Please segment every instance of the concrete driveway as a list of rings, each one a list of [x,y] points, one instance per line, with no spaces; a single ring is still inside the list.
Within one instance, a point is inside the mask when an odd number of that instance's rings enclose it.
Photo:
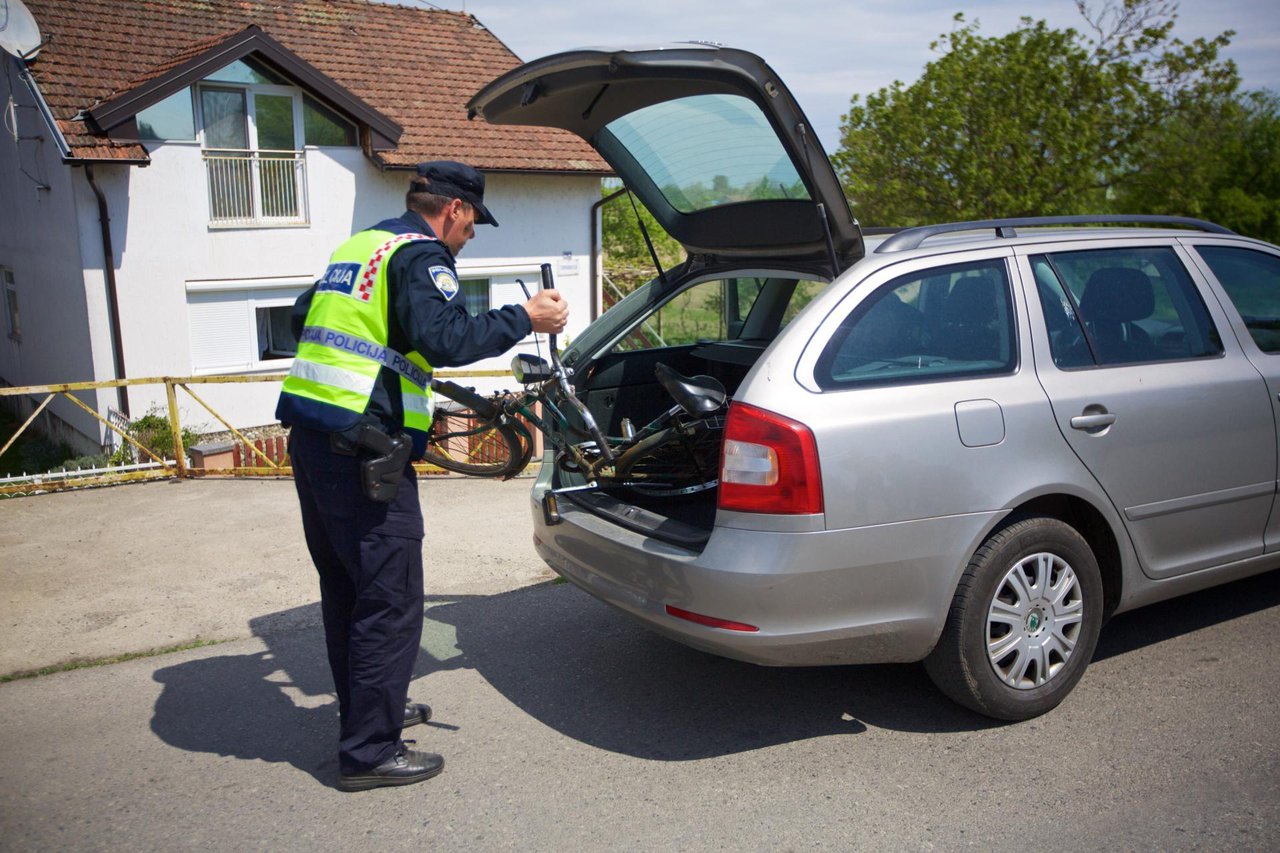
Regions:
[[[114,625],[140,649],[182,641],[184,623],[240,637],[218,645],[0,684],[0,834],[5,849],[440,849],[455,850],[988,849],[1276,849],[1280,844],[1280,640],[1280,572],[1117,617],[1105,629],[1095,662],[1074,695],[1053,714],[1018,725],[998,725],[953,706],[934,690],[918,665],[772,670],[710,657],[650,634],[569,585],[549,583],[528,542],[527,482],[445,481],[424,486],[429,515],[427,627],[412,694],[437,708],[434,724],[411,730],[422,746],[447,756],[443,776],[409,788],[343,794],[334,788],[336,721],[314,595],[286,482],[156,484],[0,503],[4,660],[37,661],[39,647],[110,650]],[[190,546],[156,555],[148,539],[124,538],[124,577],[112,573],[122,554],[103,545],[101,512],[122,502],[138,515],[163,505]],[[194,529],[251,533],[206,549]],[[56,554],[30,542],[57,535],[78,547]],[[46,555],[39,567],[15,569],[14,556]],[[97,627],[90,611],[118,614]],[[8,657],[19,643],[35,657]]]

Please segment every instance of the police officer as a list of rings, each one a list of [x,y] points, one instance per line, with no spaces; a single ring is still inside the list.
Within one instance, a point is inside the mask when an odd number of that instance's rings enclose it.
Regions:
[[[340,710],[339,787],[345,791],[414,783],[436,776],[444,766],[440,755],[408,749],[401,728],[428,720],[430,707],[407,701],[407,690],[419,648],[423,618],[422,517],[412,459],[422,455],[431,419],[430,369],[462,365],[504,352],[532,332],[561,333],[568,316],[568,305],[555,290],[540,291],[523,305],[509,305],[472,317],[462,303],[454,258],[473,235],[475,224],[498,224],[483,202],[484,175],[462,163],[440,161],[420,164],[406,197],[407,212],[354,235],[334,251],[324,275],[297,302],[292,316],[299,349],[278,403],[277,418],[291,427],[290,450],[307,545],[319,575],[327,651]]]

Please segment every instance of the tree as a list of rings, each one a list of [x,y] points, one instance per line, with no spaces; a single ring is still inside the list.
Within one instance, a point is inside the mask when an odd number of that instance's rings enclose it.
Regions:
[[[642,220],[664,269],[668,269],[682,262],[686,256],[683,247],[665,232],[645,207],[637,199],[634,208],[626,193],[602,205],[601,209],[603,264],[605,274],[621,292],[627,293],[656,274],[652,258],[646,245],[637,220],[637,213]],[[606,182],[602,192],[607,197],[618,190],[616,183]]]
[[[1280,243],[1280,97],[1269,91],[1260,91],[1221,101],[1203,112],[1163,122],[1144,142],[1143,168],[1134,171],[1117,188],[1115,206],[1126,211],[1195,216],[1218,222],[1244,234]]]
[[[1076,3],[1094,36],[1024,18],[1020,27],[1001,37],[984,37],[959,14],[956,28],[931,45],[941,54],[910,87],[898,81],[861,101],[856,95],[842,123],[842,144],[833,159],[857,216],[868,225],[908,225],[957,219],[1095,212],[1111,209],[1119,186],[1149,167],[1142,146],[1165,123],[1180,120],[1201,124],[1231,98],[1240,82],[1234,64],[1218,57],[1233,33],[1186,43],[1172,37],[1177,3],[1157,0],[1109,0],[1096,10],[1084,2]]]

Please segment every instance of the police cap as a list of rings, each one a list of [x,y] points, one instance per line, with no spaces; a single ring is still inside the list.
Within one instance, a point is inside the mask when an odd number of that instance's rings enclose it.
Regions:
[[[476,223],[497,226],[497,221],[483,203],[484,186],[485,182],[483,174],[471,166],[456,161],[431,161],[418,164],[417,175],[427,180],[428,186],[424,187],[419,183],[411,183],[411,191],[426,191],[449,198],[457,198],[469,203],[476,211]]]

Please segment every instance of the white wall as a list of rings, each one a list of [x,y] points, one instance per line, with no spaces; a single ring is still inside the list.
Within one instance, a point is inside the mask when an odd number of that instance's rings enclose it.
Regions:
[[[110,370],[110,340],[105,327],[90,324],[89,301],[104,295],[86,290],[85,265],[101,265],[82,256],[78,219],[77,183],[84,183],[83,170],[73,170],[62,164],[59,150],[27,87],[21,82],[15,58],[0,53],[0,61],[9,65],[0,77],[0,102],[15,101],[12,113],[5,109],[4,129],[0,136],[0,265],[13,271],[17,287],[21,322],[21,341],[10,338],[0,300],[0,378],[14,386],[90,380],[111,375],[96,372],[94,350],[103,346]],[[99,436],[97,421],[70,402],[58,396],[47,410],[85,436]],[[115,394],[86,392],[78,395],[93,408],[115,403]],[[61,431],[61,424],[51,420],[41,425],[59,439],[74,439]],[[94,213],[91,235],[100,245],[100,233]],[[91,450],[88,437],[79,444],[81,450]]]
[[[187,293],[251,279],[258,286],[274,283],[308,283],[324,270],[329,253],[352,232],[401,212],[411,172],[381,172],[356,149],[307,149],[310,226],[292,228],[210,229],[205,170],[198,144],[167,143],[151,146],[152,165],[106,179],[113,222],[124,227],[117,243],[121,322],[130,377],[188,375],[194,372]],[[482,226],[459,258],[460,277],[491,276],[494,304],[525,301],[513,277],[520,276],[536,288],[540,262],[555,263],[558,283],[573,307],[569,336],[584,328],[589,310],[589,217],[591,204],[599,199],[599,179],[584,177],[488,175],[485,201],[502,224],[498,229]],[[238,428],[273,422],[278,382],[233,386],[200,385],[193,389]],[[165,404],[163,387],[130,390],[130,405],[135,415]],[[185,421],[220,430],[213,417],[179,392]],[[287,360],[250,370],[245,366],[232,372],[272,373],[288,370]],[[510,360],[508,356],[474,365],[477,371],[504,369]],[[495,378],[466,381],[478,387],[504,387],[510,383]],[[105,314],[92,320],[105,326]]]

